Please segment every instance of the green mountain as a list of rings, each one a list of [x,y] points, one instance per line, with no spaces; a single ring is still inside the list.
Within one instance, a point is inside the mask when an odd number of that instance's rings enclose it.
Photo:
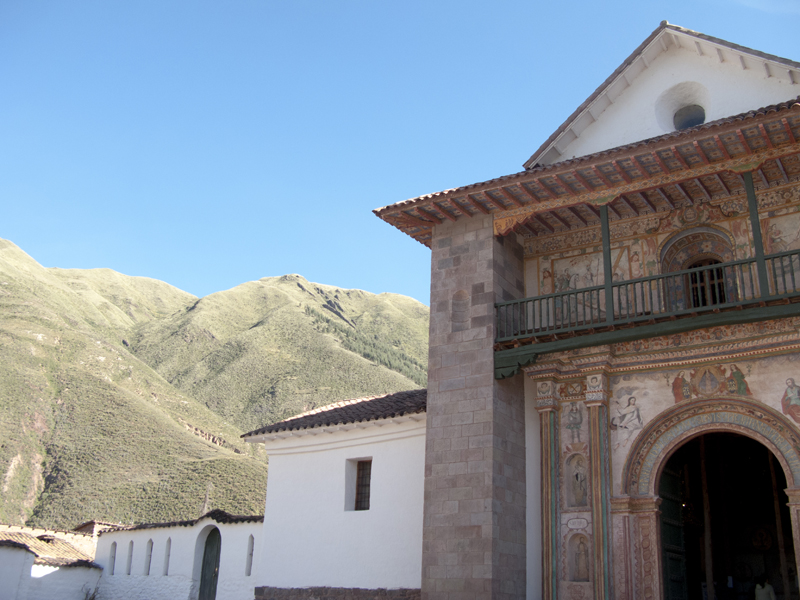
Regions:
[[[106,271],[45,269],[9,241],[0,242],[0,522],[66,528],[88,519],[131,522],[196,518],[207,496],[212,507],[236,513],[258,514],[263,510],[266,470],[263,448],[240,441],[242,432],[310,408],[350,397],[424,386],[427,345],[428,308],[409,298],[315,285],[296,275],[260,280],[199,299],[160,281]]]

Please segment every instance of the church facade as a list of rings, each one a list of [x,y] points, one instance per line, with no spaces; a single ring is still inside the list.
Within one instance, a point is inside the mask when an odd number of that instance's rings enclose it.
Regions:
[[[800,268],[800,64],[664,23],[624,62],[528,160],[522,172],[401,202],[375,211],[380,218],[432,249],[431,314],[420,591],[426,599],[533,598],[606,599],[744,597],[765,576],[781,598],[796,594],[800,537]]]
[[[431,308],[428,389],[338,403],[246,434],[248,440],[265,443],[271,462],[256,599],[329,597],[443,600],[745,598],[768,579],[779,599],[798,595],[800,545],[800,223],[800,64],[663,22],[526,162],[521,172],[377,208],[377,216],[431,249]]]

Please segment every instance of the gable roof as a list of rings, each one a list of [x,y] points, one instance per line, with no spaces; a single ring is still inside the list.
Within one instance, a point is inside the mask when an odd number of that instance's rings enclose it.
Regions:
[[[426,411],[427,389],[418,389],[377,396],[367,397],[343,401],[315,409],[245,434],[241,437],[245,438],[272,433],[310,429],[318,427],[332,426],[400,417],[406,415],[422,413]]]
[[[772,75],[772,70],[778,69],[784,73],[790,83],[800,83],[800,63],[755,50],[662,21],[659,26],[555,131],[523,165],[525,169],[532,169],[537,166],[562,161],[562,155],[557,146],[578,137],[582,131],[597,119],[614,98],[627,88],[632,80],[660,55],[675,47],[691,48],[701,55],[716,55],[721,62],[727,58],[739,61],[744,69],[747,61],[761,63],[768,77]]]
[[[30,533],[19,531],[0,531],[0,545],[28,550],[35,555],[34,564],[59,567],[78,567],[101,568],[91,561],[91,557],[82,552],[66,541],[51,535],[45,535],[35,536]]]

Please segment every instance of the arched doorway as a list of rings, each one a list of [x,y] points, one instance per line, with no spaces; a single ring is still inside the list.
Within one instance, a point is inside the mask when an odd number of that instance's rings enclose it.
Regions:
[[[753,599],[756,581],[764,575],[773,587],[778,598],[787,598],[785,587],[797,594],[794,552],[785,475],[770,451],[762,444],[740,433],[712,432],[692,438],[674,451],[662,469],[659,483],[662,572],[665,600],[700,600],[707,597],[705,589],[709,576],[714,581],[716,599]]]
[[[199,600],[215,600],[218,578],[221,547],[221,536],[218,528],[214,527],[209,532],[205,540],[200,579],[199,596]]]
[[[671,597],[663,582],[676,571],[664,561],[674,558],[688,562],[689,556],[667,557],[662,554],[662,546],[673,546],[669,549],[680,556],[679,544],[673,544],[675,531],[662,530],[661,514],[683,525],[683,506],[675,507],[684,503],[680,470],[683,452],[686,460],[698,461],[699,448],[692,446],[693,440],[717,433],[746,438],[756,444],[757,452],[746,449],[745,454],[760,454],[763,459],[767,450],[773,455],[776,483],[769,487],[781,487],[787,493],[790,516],[780,530],[785,533],[790,528],[784,539],[790,588],[796,589],[797,569],[797,549],[800,545],[800,432],[784,415],[760,402],[738,398],[719,397],[678,404],[663,412],[643,429],[632,445],[622,473],[624,497],[616,501],[618,507],[614,512],[616,550],[614,584],[621,597],[661,599]],[[717,580],[717,598],[753,598],[745,593],[737,596],[728,586],[728,566],[723,563],[721,572],[716,570],[712,547],[712,574]],[[697,597],[688,586],[691,573],[687,578],[687,598]],[[721,493],[747,495],[723,487]],[[662,479],[665,483],[664,497],[660,496]],[[773,544],[777,542],[777,529],[773,528]],[[714,531],[707,538],[714,544]],[[785,509],[778,507],[782,517],[786,515]],[[786,497],[779,496],[782,505],[786,503]],[[763,543],[763,536],[759,536],[756,543]],[[730,526],[735,527],[740,522],[734,520]],[[713,525],[714,514],[707,521]],[[740,484],[754,487],[753,482]],[[786,479],[783,484],[779,473]],[[775,508],[770,513],[774,519]]]

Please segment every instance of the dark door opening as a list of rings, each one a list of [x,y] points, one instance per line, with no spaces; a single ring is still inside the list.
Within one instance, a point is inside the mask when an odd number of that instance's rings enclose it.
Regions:
[[[766,576],[779,600],[799,598],[790,515],[785,492],[786,482],[782,469],[766,447],[747,437],[729,433],[711,433],[688,441],[676,451],[666,464],[659,482],[659,495],[661,499],[661,541],[664,593],[665,600],[703,600],[708,597],[705,590],[707,581],[706,558],[710,555],[710,572],[714,583],[714,597],[721,600],[750,600],[755,597],[755,583],[760,576]],[[790,594],[785,593],[787,583]]]
[[[219,568],[221,545],[221,536],[218,529],[214,528],[209,533],[205,542],[201,573],[199,595],[199,600],[215,600],[217,587]]]

